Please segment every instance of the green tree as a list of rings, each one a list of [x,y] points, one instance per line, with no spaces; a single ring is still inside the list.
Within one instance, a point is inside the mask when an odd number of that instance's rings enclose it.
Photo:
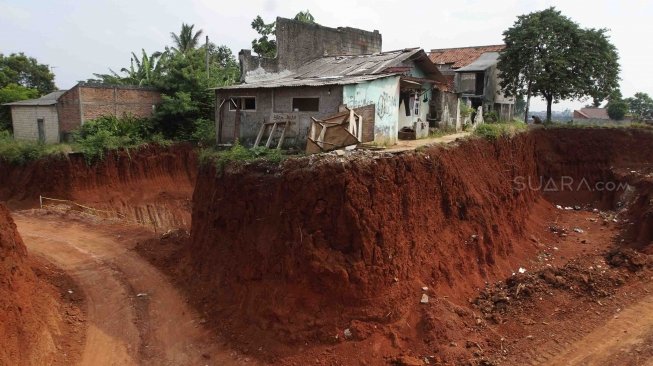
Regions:
[[[17,54],[13,53],[8,56],[0,54],[0,89],[10,84],[17,84],[27,88],[38,90],[39,94],[46,94],[56,90],[54,79],[54,74],[50,71],[50,67],[44,64],[40,64],[35,58],[26,56],[23,52]]]
[[[277,46],[276,39],[273,38],[276,30],[276,22],[265,23],[261,16],[257,14],[257,17],[252,21],[251,26],[259,35],[260,37],[252,41],[252,48],[255,53],[263,57],[272,58],[276,56]],[[309,10],[301,11],[296,14],[293,19],[304,23],[317,24],[314,17]]]
[[[203,30],[199,30],[196,32],[194,32],[194,25],[182,23],[182,26],[179,34],[172,32],[170,34],[173,40],[173,46],[171,49],[176,52],[184,54],[198,47],[200,42],[201,35],[203,34]]]
[[[5,130],[9,130],[11,127],[11,114],[9,106],[1,106],[1,104],[17,101],[36,98],[40,95],[38,89],[28,88],[15,83],[10,83],[0,89],[0,131]]]
[[[638,120],[653,119],[653,100],[647,93],[639,92],[634,95],[634,97],[629,98],[625,99],[628,104],[630,113],[634,118]]]
[[[619,71],[618,56],[614,47],[608,40],[604,29],[582,29],[574,22],[553,7],[542,11],[519,16],[514,25],[503,33],[506,47],[500,54],[498,67],[502,79],[501,85],[507,95],[527,95],[527,102],[532,94],[542,96],[547,102],[547,121],[551,120],[551,103],[566,99],[581,99],[588,96],[596,101],[605,99],[618,85],[618,75]]]
[[[610,119],[619,121],[624,119],[625,116],[628,111],[628,103],[623,100],[619,99],[609,100],[609,102],[607,105],[607,112]]]
[[[311,11],[307,10],[305,11],[301,11],[295,15],[294,20],[300,21],[306,23],[314,24],[316,23],[314,17],[310,12]]]
[[[259,38],[252,41],[252,48],[254,52],[260,56],[265,57],[272,58],[276,56],[276,51],[277,47],[276,40],[272,38],[275,32],[276,22],[265,23],[259,14],[252,22],[251,26],[260,36]]]
[[[162,58],[164,54],[160,52],[156,52],[148,56],[144,49],[142,49],[142,53],[140,59],[133,51],[132,54],[130,69],[122,68],[121,72],[126,73],[127,77],[122,80],[127,82],[128,84],[142,86],[148,86],[153,85],[155,79],[160,73],[160,65],[158,61]]]

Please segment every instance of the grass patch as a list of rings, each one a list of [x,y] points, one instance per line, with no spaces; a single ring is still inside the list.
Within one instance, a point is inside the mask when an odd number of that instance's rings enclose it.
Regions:
[[[442,137],[447,135],[454,134],[457,132],[455,128],[449,127],[445,127],[447,128],[440,128],[430,131],[428,135],[428,138],[435,138]]]
[[[0,159],[4,160],[15,165],[23,165],[31,161],[47,157],[58,157],[63,158],[72,151],[72,146],[65,144],[46,144],[37,142],[25,141],[15,141],[9,131],[0,131]]]
[[[527,130],[527,125],[521,122],[511,122],[509,123],[487,123],[479,125],[474,131],[474,135],[490,140],[495,140],[501,137],[512,137],[521,132]]]
[[[271,149],[264,147],[246,148],[237,141],[230,149],[224,150],[220,150],[213,148],[205,148],[200,151],[199,160],[201,164],[209,164],[214,163],[219,171],[222,171],[226,165],[233,162],[238,163],[260,160],[278,164],[284,159],[280,149]]]

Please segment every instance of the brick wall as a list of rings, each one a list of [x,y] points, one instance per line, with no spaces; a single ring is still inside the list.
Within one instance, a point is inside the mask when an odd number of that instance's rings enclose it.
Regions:
[[[79,88],[75,87],[62,94],[57,102],[57,108],[59,119],[59,128],[62,133],[64,133],[72,131],[81,125],[81,118],[79,106]]]
[[[45,143],[55,143],[59,142],[59,128],[57,108],[53,105],[51,106],[12,106],[11,108],[14,137],[17,140],[38,141],[38,137],[39,139],[37,120],[41,118],[44,120]]]
[[[125,114],[131,114],[137,117],[149,117],[153,114],[154,106],[161,102],[161,94],[157,91],[132,87],[110,86],[77,85],[59,98],[57,108],[59,115],[61,133],[71,132],[80,126],[82,122],[106,115],[121,116]]]

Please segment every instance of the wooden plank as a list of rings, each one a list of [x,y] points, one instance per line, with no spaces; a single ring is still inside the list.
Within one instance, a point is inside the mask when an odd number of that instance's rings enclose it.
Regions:
[[[285,136],[285,135],[290,123],[288,120],[285,124],[280,137],[279,141],[277,145],[277,149],[281,149]]]
[[[276,122],[272,125],[269,136],[266,143],[265,147],[268,148],[271,144],[274,133],[275,132],[277,127],[277,123]]]
[[[264,134],[266,128],[266,124],[264,123],[263,122],[260,129],[254,144],[254,147],[258,147],[259,144]]]

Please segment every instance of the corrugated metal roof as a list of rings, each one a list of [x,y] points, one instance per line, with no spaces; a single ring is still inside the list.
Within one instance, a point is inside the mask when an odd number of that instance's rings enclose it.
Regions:
[[[460,68],[470,64],[480,57],[484,52],[499,52],[506,47],[503,45],[490,45],[488,46],[480,46],[456,48],[438,49],[432,49],[429,55],[430,59],[436,64],[452,64],[452,68]]]
[[[499,57],[499,52],[487,52],[482,54],[479,58],[470,64],[464,67],[454,70],[457,72],[468,72],[483,71],[496,64],[497,64]]]
[[[353,55],[327,56],[319,58],[305,64],[293,72],[286,71],[279,74],[269,74],[259,73],[252,77],[246,79],[245,83],[230,86],[213,88],[219,90],[265,88],[304,86],[342,85],[355,84],[366,81],[378,79],[401,74],[397,71],[387,72],[389,68],[399,66],[404,62],[413,58],[422,58],[428,62],[426,55],[420,48],[410,48],[394,51],[390,51],[367,55]],[[440,74],[436,67],[429,62],[434,69],[425,71]]]
[[[20,105],[27,106],[39,106],[52,105],[56,104],[58,98],[66,92],[64,89],[59,91],[52,92],[41,97],[36,99],[25,100],[8,103],[2,105],[16,106]]]

